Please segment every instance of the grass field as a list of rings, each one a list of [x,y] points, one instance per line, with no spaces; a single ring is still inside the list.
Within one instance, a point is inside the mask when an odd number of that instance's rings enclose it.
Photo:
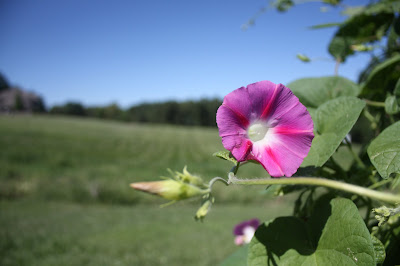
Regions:
[[[166,169],[181,170],[187,164],[188,170],[208,180],[215,176],[226,176],[231,164],[211,156],[214,152],[223,149],[216,129],[131,124],[75,118],[44,116],[0,116],[0,229],[0,265],[216,265],[237,248],[233,244],[232,228],[237,222],[255,217],[265,220],[291,213],[293,198],[267,198],[262,188],[216,185],[216,201],[211,212],[204,223],[195,222],[193,218],[199,202],[191,200],[160,209],[159,205],[166,202],[161,199],[129,189],[129,183],[144,180],[156,180],[168,174]],[[243,166],[242,173],[244,177],[265,176],[267,172],[260,166],[251,164]]]

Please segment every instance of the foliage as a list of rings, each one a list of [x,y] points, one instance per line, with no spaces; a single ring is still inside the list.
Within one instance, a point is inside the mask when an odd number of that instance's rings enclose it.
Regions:
[[[80,116],[84,116],[86,115],[86,111],[83,105],[77,102],[69,102],[62,106],[54,106],[49,110],[50,114],[60,114],[67,115]]]
[[[342,24],[328,23],[311,27],[315,29],[330,27],[338,28],[328,47],[330,53],[336,62],[335,71],[352,55],[359,53],[370,53],[371,61],[364,69],[357,84],[339,76],[310,78],[303,78],[287,85],[310,112],[313,119],[315,136],[309,153],[298,172],[297,176],[306,175],[292,180],[256,179],[239,179],[233,175],[229,176],[228,183],[239,184],[256,184],[273,185],[267,190],[279,195],[301,191],[295,205],[293,217],[280,217],[265,223],[258,228],[247,250],[243,248],[225,261],[231,261],[235,257],[243,263],[247,256],[247,265],[400,265],[400,243],[398,239],[400,230],[400,197],[398,187],[400,180],[400,148],[399,144],[400,128],[400,2],[392,0],[373,1],[366,6],[354,7],[344,7],[343,14],[350,16]],[[353,157],[349,167],[345,167],[335,156],[342,147],[346,147]],[[356,150],[351,138],[352,131],[369,137],[356,137],[361,143],[361,150]],[[295,3],[291,1],[277,1],[277,9],[287,11]],[[334,194],[330,192],[316,194],[314,186],[323,186],[339,190]],[[304,62],[310,61],[298,56]],[[298,185],[290,188],[284,185]]]

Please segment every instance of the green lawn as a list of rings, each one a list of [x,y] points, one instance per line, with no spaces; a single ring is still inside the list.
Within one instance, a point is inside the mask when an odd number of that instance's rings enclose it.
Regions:
[[[278,199],[258,206],[237,204],[231,205],[216,204],[204,223],[195,222],[193,218],[193,206],[187,206],[182,203],[162,209],[154,205],[116,206],[100,204],[87,205],[74,203],[17,201],[0,203],[0,265],[7,265],[191,265],[216,265],[237,249],[233,242],[232,227],[241,220],[257,217],[263,220],[282,215],[287,215],[290,211],[286,202]]]
[[[167,168],[181,171],[186,164],[190,172],[198,174],[207,180],[217,176],[225,177],[232,164],[211,156],[213,153],[223,149],[216,129],[130,124],[96,120],[46,116],[0,116],[0,146],[3,150],[0,154],[0,179],[3,184],[0,189],[0,198],[14,198],[33,195],[37,198],[71,200],[81,202],[95,201],[127,204],[157,201],[157,199],[133,192],[128,183],[144,180],[157,180],[161,176],[168,175]],[[234,190],[221,189],[219,201],[229,201],[248,200],[253,197],[252,193],[238,193]],[[266,176],[265,170],[259,165],[243,166],[246,177],[259,176]]]
[[[216,129],[130,124],[88,119],[46,116],[22,116],[0,116],[0,238],[0,265],[216,265],[237,249],[233,244],[232,227],[240,221],[256,217],[265,220],[292,213],[293,197],[267,198],[262,187],[239,187],[216,184],[215,195],[216,201],[211,211],[203,223],[193,221],[193,216],[199,206],[199,200],[190,200],[159,209],[164,200],[131,189],[128,183],[145,180],[156,180],[168,174],[166,169],[181,170],[186,164],[189,171],[201,175],[206,181],[215,176],[225,176],[231,167],[230,163],[211,156],[214,152],[223,149]],[[267,176],[265,170],[260,165],[251,164],[241,167],[241,177]]]

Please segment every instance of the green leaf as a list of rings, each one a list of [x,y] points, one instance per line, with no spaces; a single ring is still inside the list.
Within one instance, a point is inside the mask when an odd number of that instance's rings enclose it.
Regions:
[[[381,92],[387,91],[391,91],[395,86],[400,77],[400,53],[394,56],[377,65],[370,73],[367,79],[361,86],[361,96],[368,96],[368,98],[376,100],[383,100],[386,94]]]
[[[278,11],[283,12],[285,12],[289,10],[294,4],[295,3],[291,0],[276,0],[276,2],[274,4]]]
[[[249,246],[248,263],[249,266],[268,265],[308,265],[312,266],[349,265],[375,265],[375,257],[372,240],[368,230],[359,213],[357,208],[353,202],[347,199],[333,199],[329,205],[324,205],[324,209],[318,209],[309,220],[312,222],[306,223],[299,219],[294,217],[281,217],[260,226],[257,230]]]
[[[214,153],[213,156],[216,157],[232,162],[235,165],[237,165],[238,162],[237,161],[229,151],[221,151]]]
[[[315,135],[308,155],[303,162],[302,167],[309,166],[322,166],[332,155],[339,146],[342,141],[349,132],[357,120],[365,105],[365,102],[355,97],[348,96],[344,96],[329,101],[320,106],[316,111],[313,118]]]
[[[339,26],[343,23],[324,23],[326,24],[322,24],[314,25],[308,28],[313,29],[319,29],[333,27]]]
[[[396,96],[388,96],[385,101],[385,110],[387,114],[395,114],[399,112],[400,110],[400,108],[398,104]]]
[[[340,62],[344,62],[347,56],[351,55],[355,52],[351,49],[351,44],[353,44],[353,41],[348,38],[343,37],[339,36],[335,36],[331,41],[328,47],[329,52],[334,58]]]
[[[383,263],[385,259],[386,255],[385,248],[381,241],[377,238],[376,237],[371,235],[371,239],[373,244],[374,251],[376,263],[379,264]]]
[[[330,76],[332,77],[309,78],[305,78],[293,81],[287,85],[292,91],[306,107],[316,108],[322,104],[332,99],[342,96],[356,96],[359,94],[360,90],[357,84],[345,78],[336,76]]]
[[[223,261],[220,265],[221,266],[241,266],[246,265],[247,261],[248,247],[248,245],[244,245],[231,255]]]
[[[308,56],[301,54],[297,54],[296,57],[303,62],[310,62],[311,60]]]
[[[372,141],[367,151],[371,161],[381,176],[386,179],[392,174],[400,174],[400,121],[399,121],[385,129],[381,134]]]

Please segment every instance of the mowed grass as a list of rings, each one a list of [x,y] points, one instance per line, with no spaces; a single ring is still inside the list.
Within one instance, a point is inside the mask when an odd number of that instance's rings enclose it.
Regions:
[[[193,218],[194,206],[188,206],[182,203],[161,209],[157,206],[147,205],[123,206],[99,204],[92,204],[88,205],[72,203],[27,201],[0,202],[0,265],[162,265],[217,265],[237,249],[233,242],[232,228],[237,223],[245,219],[257,217],[262,220],[267,220],[277,216],[289,214],[288,202],[275,200],[256,205],[227,204],[215,205],[204,223],[195,222]]]
[[[0,265],[216,265],[237,249],[233,244],[232,227],[240,221],[256,217],[263,220],[290,214],[293,206],[293,197],[266,198],[263,188],[216,185],[214,194],[216,201],[210,213],[203,223],[193,221],[193,216],[199,206],[199,200],[188,200],[162,209],[158,206],[166,201],[150,195],[134,191],[129,187],[129,183],[137,181],[156,180],[168,174],[166,169],[181,170],[187,164],[188,170],[201,176],[206,180],[216,176],[225,176],[231,167],[230,163],[211,156],[214,152],[223,149],[216,129],[131,124],[76,118],[41,116],[0,116]],[[241,167],[242,177],[266,176],[265,170],[259,165],[250,164]]]
[[[130,182],[141,181],[158,180],[160,176],[168,176],[167,168],[181,171],[186,164],[189,171],[199,175],[208,180],[216,176],[225,177],[232,166],[230,162],[223,161],[212,156],[213,153],[223,149],[217,130],[212,128],[196,128],[153,125],[127,124],[100,120],[44,116],[0,116],[0,179],[2,183],[0,194],[1,198],[16,198],[32,195],[46,199],[63,199],[84,202],[94,201],[129,204],[142,202],[157,201],[155,197],[133,192],[129,186]],[[219,189],[217,200],[224,201],[247,201],[253,198],[253,192],[246,193],[246,190],[228,189]],[[265,171],[260,165],[243,166],[244,177],[267,176]]]

